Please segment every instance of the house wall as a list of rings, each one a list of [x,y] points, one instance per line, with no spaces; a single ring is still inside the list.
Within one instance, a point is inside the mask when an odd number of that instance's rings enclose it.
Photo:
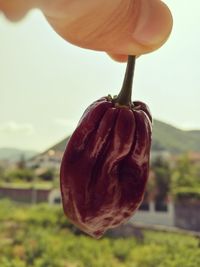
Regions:
[[[190,230],[196,231],[200,231],[200,200],[190,200],[186,199],[182,201],[177,201],[175,204],[175,226],[185,229]]]
[[[14,201],[28,203],[36,203],[47,202],[50,190],[42,189],[31,189],[14,188],[4,187],[0,187],[0,199],[6,198],[10,199]]]
[[[174,211],[175,213],[173,201],[168,203],[167,204],[167,211],[156,211],[155,208],[155,204],[152,200],[149,204],[149,210],[146,211],[140,210],[139,209],[131,219],[131,222],[142,223],[142,224],[151,225],[158,225],[171,226],[171,227],[175,226],[175,216]]]
[[[148,225],[161,225],[171,227],[177,226],[176,227],[194,231],[200,231],[200,200],[185,200],[181,201],[177,201],[174,203],[170,200],[167,204],[167,211],[156,211],[155,207],[155,203],[153,201],[149,202],[149,210],[146,211],[142,210],[138,210],[129,222],[134,223],[140,223]],[[35,203],[48,202],[51,204],[59,204],[60,190],[56,189],[55,190],[45,189],[31,189],[0,187],[0,199],[6,198],[10,199],[14,201],[26,203]]]

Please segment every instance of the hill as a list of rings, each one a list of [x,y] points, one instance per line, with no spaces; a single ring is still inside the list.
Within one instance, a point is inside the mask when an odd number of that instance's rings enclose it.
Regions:
[[[200,131],[196,130],[197,131],[186,131],[182,130],[163,122],[156,120],[154,120],[153,129],[153,139],[152,150],[167,150],[172,153],[181,153],[185,152],[190,151],[200,152]]]
[[[4,147],[6,148],[0,148],[0,160],[1,160],[18,161],[22,156],[26,159],[28,159],[32,157],[38,153],[35,151],[25,150],[13,148],[8,148]]]
[[[153,127],[153,131],[152,150],[155,151],[160,151],[165,150],[170,152],[171,153],[176,154],[183,153],[189,151],[191,151],[200,152],[200,130],[192,131],[186,131],[182,130],[163,122],[156,120],[154,120]],[[66,138],[49,149],[53,149],[55,151],[64,151],[67,141],[69,137]]]
[[[200,152],[200,130],[184,131],[168,124],[154,119],[153,129],[152,151],[167,151],[173,154],[178,154],[190,151],[196,152]],[[27,159],[38,155],[36,151],[30,151],[22,150],[11,148],[0,148],[0,160],[8,159],[12,161],[18,161],[22,155]],[[70,136],[62,140],[46,150],[39,155],[45,154],[52,150],[61,154],[65,150],[66,144]]]

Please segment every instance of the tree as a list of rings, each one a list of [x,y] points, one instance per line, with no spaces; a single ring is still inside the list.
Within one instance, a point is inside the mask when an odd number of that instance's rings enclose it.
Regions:
[[[154,181],[154,185],[156,189],[156,199],[161,201],[165,200],[170,190],[171,180],[171,169],[168,161],[163,159],[162,157],[158,157],[153,161],[152,166],[152,167],[154,174],[155,179]]]
[[[0,181],[3,181],[4,179],[5,170],[3,166],[0,166]]]
[[[183,155],[183,156],[178,159],[180,160],[178,160],[172,176],[172,186],[173,188],[184,187],[195,187],[197,183],[198,179],[197,180],[198,174],[197,167],[193,166],[195,165],[191,163],[187,155]]]
[[[39,176],[42,180],[47,181],[53,181],[55,176],[55,170],[51,168],[52,169],[48,169],[46,170],[41,174]]]
[[[6,182],[14,182],[19,181],[24,182],[22,181],[27,182],[32,182],[34,180],[35,176],[34,172],[32,170],[28,169],[16,169],[14,170],[8,171],[5,175],[4,179],[5,179]]]
[[[20,169],[25,169],[26,167],[26,162],[24,154],[23,153],[20,157],[19,161],[17,163],[17,167]]]

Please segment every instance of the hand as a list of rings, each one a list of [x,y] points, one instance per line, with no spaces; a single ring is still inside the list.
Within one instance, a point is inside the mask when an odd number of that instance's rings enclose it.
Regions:
[[[167,6],[161,0],[0,0],[0,8],[10,20],[17,20],[24,16],[29,9],[36,7],[40,8],[55,31],[68,41],[78,46],[94,50],[105,51],[114,59],[120,61],[127,61],[127,54],[138,55],[147,53],[155,50],[164,44],[170,34],[172,27],[172,16]]]

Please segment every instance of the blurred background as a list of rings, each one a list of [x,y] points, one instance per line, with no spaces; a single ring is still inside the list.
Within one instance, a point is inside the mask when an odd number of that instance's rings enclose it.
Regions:
[[[59,166],[68,138],[75,128],[80,117],[87,106],[96,99],[109,94],[116,95],[121,86],[126,65],[112,61],[106,54],[87,50],[72,46],[55,33],[38,10],[32,10],[21,22],[11,23],[0,13],[0,158],[0,267],[23,267],[27,266],[46,267],[106,267],[111,266],[126,267],[195,267],[200,266],[200,123],[199,115],[200,111],[199,101],[200,97],[200,67],[200,39],[199,16],[200,4],[199,0],[185,1],[175,1],[166,1],[172,12],[174,19],[173,31],[167,43],[158,51],[141,57],[137,60],[134,84],[133,99],[144,101],[149,105],[154,119],[150,177],[143,203],[128,224],[108,232],[102,239],[97,241],[85,235],[68,222],[62,211],[59,186]]]

